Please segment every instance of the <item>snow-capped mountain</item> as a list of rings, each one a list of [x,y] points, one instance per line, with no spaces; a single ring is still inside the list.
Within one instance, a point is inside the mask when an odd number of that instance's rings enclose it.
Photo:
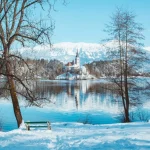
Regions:
[[[29,48],[21,48],[19,51],[23,57],[35,59],[48,59],[46,60],[56,59],[60,61],[65,63],[73,60],[76,54],[77,50],[78,50],[81,63],[82,64],[88,63],[93,61],[96,60],[101,60],[105,59],[106,55],[106,51],[103,45],[94,43],[72,43],[67,42],[63,43],[53,44],[51,48],[49,45],[39,45],[34,47],[33,49]]]
[[[106,45],[94,43],[76,43],[66,42],[62,43],[54,44],[50,47],[49,45],[38,45],[31,49],[32,48],[23,48],[19,49],[19,51],[23,57],[34,59],[42,59],[42,58],[47,60],[56,59],[64,63],[66,63],[73,60],[76,54],[77,50],[78,50],[81,63],[81,65],[92,62],[92,61],[105,60],[107,55],[106,55],[108,47],[115,48],[117,44],[116,45],[116,41],[113,41],[109,42],[104,44]],[[149,49],[150,49],[149,47],[144,49],[146,50],[149,54],[150,53]]]

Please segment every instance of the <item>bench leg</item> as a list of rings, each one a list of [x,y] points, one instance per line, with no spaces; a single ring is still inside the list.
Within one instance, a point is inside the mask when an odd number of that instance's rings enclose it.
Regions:
[[[48,129],[51,130],[50,122],[47,122]]]
[[[26,129],[29,131],[30,130],[30,126],[28,124],[24,124],[26,125]]]

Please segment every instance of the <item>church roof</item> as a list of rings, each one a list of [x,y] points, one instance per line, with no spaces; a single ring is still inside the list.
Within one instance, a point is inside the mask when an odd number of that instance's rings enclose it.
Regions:
[[[73,63],[69,62],[64,66],[72,66],[72,64]]]

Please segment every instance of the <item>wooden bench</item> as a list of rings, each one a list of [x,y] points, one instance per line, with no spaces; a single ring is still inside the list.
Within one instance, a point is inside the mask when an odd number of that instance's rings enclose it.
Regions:
[[[46,126],[48,130],[51,130],[51,126],[49,121],[43,121],[33,122],[27,121],[29,122],[25,122],[26,129],[29,130],[31,129],[29,128],[46,128]]]

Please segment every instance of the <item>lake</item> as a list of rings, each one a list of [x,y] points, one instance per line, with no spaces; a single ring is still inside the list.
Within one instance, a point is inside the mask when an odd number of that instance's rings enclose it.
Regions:
[[[35,91],[38,96],[43,98],[47,98],[47,100],[41,103],[41,107],[29,106],[31,105],[20,97],[19,98],[21,110],[24,121],[43,121],[48,120],[51,122],[77,122],[93,124],[105,124],[116,123],[121,122],[122,106],[121,100],[117,93],[108,89],[108,87],[114,85],[108,85],[105,80],[88,80],[78,81],[80,80],[75,81],[55,80],[53,81],[49,80],[45,80],[36,82],[36,87]],[[6,99],[0,97],[0,127],[2,131],[7,131],[18,128],[15,119],[11,102],[10,98]],[[150,106],[148,100],[144,100],[140,106],[141,109],[144,110],[149,111]],[[133,111],[135,111],[135,107],[133,105]],[[139,94],[142,95],[142,93]]]

